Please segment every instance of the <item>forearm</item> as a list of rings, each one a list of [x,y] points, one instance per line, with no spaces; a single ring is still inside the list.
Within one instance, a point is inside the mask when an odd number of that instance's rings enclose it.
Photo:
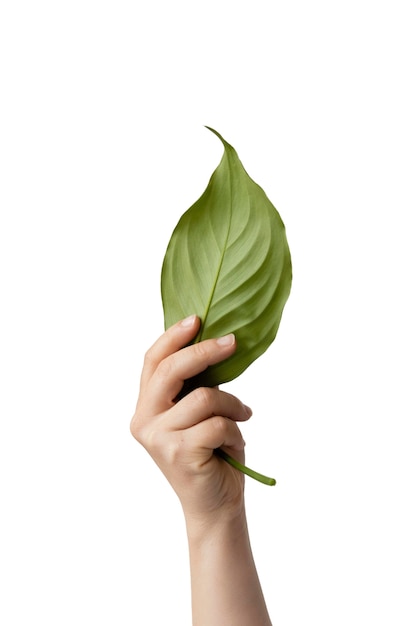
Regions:
[[[193,626],[217,626],[222,623],[231,626],[272,626],[269,617],[252,554],[244,510],[240,515],[232,520],[211,526],[199,526],[195,521],[187,523],[190,556]]]

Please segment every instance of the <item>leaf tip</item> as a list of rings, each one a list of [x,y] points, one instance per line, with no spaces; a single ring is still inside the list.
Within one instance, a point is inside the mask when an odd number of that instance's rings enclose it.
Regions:
[[[205,125],[205,127],[218,137],[223,144],[225,148],[231,146],[224,139],[219,132],[212,128],[212,127]]]

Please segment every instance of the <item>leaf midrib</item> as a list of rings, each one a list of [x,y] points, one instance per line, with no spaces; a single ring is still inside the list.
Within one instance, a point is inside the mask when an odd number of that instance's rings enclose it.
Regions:
[[[225,144],[225,155],[227,156],[227,160],[229,172],[229,195],[230,201],[229,220],[224,244],[218,268],[212,288],[203,317],[201,321],[200,329],[194,343],[201,341],[205,328],[206,321],[214,296],[219,278],[222,268],[229,240],[232,218],[232,207],[233,203],[232,192],[232,169],[230,164],[231,158],[228,147]]]

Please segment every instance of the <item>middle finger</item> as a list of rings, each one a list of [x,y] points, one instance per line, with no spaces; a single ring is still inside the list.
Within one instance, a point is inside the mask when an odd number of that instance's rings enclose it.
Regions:
[[[232,355],[236,348],[235,336],[231,334],[221,338],[206,340],[184,348],[164,359],[158,366],[150,381],[148,391],[151,397],[157,399],[157,411],[165,410],[173,405],[183,386],[185,380],[190,378],[205,370],[208,366],[220,362]]]
[[[196,389],[188,394],[173,407],[169,413],[169,427],[175,430],[180,430],[189,428],[213,416],[219,416],[226,417],[234,421],[246,421],[251,417],[252,413],[251,409],[245,405],[235,396],[226,392],[217,389],[204,387]]]

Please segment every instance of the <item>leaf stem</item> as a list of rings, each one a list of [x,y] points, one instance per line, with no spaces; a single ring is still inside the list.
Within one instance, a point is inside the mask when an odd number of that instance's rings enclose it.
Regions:
[[[262,483],[270,486],[274,486],[276,484],[276,480],[259,473],[247,467],[234,459],[223,450],[220,448],[216,448],[215,452],[218,456],[227,462],[232,466],[248,476]]]

